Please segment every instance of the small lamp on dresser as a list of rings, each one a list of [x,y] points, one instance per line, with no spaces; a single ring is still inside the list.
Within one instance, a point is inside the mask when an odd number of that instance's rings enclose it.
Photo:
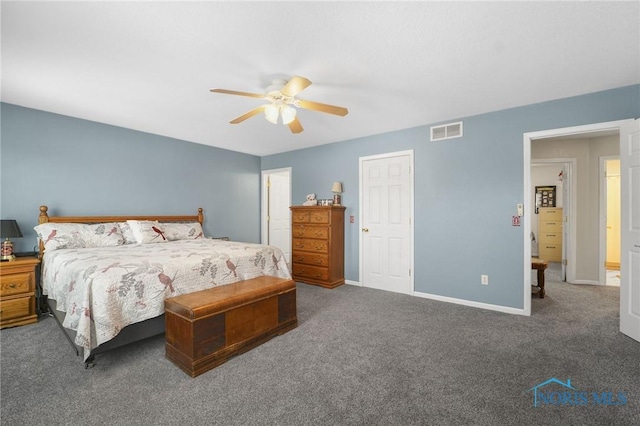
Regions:
[[[332,192],[334,193],[333,200],[333,205],[340,206],[341,204],[341,195],[339,195],[343,192],[342,187],[342,183],[340,182],[334,182],[332,188]]]
[[[1,261],[7,261],[14,260],[15,256],[13,253],[13,244],[10,240],[10,238],[22,238],[23,236],[19,227],[16,220],[0,220],[0,238],[6,240],[2,241],[1,252]]]

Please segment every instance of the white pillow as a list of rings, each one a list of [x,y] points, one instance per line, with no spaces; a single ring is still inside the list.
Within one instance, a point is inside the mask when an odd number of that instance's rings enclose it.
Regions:
[[[130,226],[127,222],[120,222],[118,224],[122,232],[123,237],[125,246],[126,245],[131,244],[136,244],[137,242],[132,230]]]
[[[121,230],[117,223],[103,223],[93,224],[71,223],[56,223],[48,222],[34,227],[34,229],[44,244],[46,250],[99,247],[104,247],[122,245],[124,241]]]
[[[198,239],[204,238],[202,227],[199,222],[183,223],[178,223],[172,222],[170,223],[162,223],[162,225],[165,235],[169,241]]]
[[[137,242],[141,244],[154,243],[163,243],[167,241],[162,225],[156,221],[148,221],[126,220],[130,227]]]

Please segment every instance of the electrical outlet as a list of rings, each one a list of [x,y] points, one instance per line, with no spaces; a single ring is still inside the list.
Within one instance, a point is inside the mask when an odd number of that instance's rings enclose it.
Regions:
[[[489,282],[488,275],[481,275],[481,284],[484,285],[488,285]]]

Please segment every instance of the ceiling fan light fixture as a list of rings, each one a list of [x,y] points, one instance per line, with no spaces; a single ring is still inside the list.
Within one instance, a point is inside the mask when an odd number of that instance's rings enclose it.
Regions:
[[[288,105],[285,105],[281,107],[281,113],[283,124],[287,125],[293,121],[296,118],[297,110]]]
[[[270,122],[274,124],[277,124],[280,108],[279,106],[274,104],[269,104],[265,109],[265,118]]]
[[[297,95],[311,84],[311,81],[303,77],[298,76],[294,76],[289,80],[277,79],[272,81],[272,83],[263,94],[246,92],[224,89],[210,89],[211,92],[257,98],[265,100],[269,103],[261,105],[230,121],[230,124],[238,124],[250,118],[258,115],[264,111],[266,120],[274,124],[278,124],[279,116],[282,115],[282,123],[288,126],[291,132],[295,134],[301,133],[304,129],[297,117],[297,108],[315,111],[340,116],[344,116],[348,114],[348,109],[343,107],[311,101],[296,99]]]

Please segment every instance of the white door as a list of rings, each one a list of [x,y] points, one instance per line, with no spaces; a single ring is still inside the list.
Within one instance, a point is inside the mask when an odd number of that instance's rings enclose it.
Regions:
[[[264,193],[263,202],[263,235],[262,242],[276,247],[281,249],[285,256],[287,263],[291,265],[291,227],[290,215],[291,195],[290,168],[285,170],[269,171],[263,172],[263,189]]]
[[[412,254],[413,179],[412,175],[413,151],[360,158],[361,206],[361,279],[362,286],[407,294],[413,293],[413,281],[411,276]]]
[[[621,178],[621,246],[620,269],[620,331],[635,340],[640,341],[640,120],[636,120],[622,126],[620,131],[621,145],[620,154]]]

